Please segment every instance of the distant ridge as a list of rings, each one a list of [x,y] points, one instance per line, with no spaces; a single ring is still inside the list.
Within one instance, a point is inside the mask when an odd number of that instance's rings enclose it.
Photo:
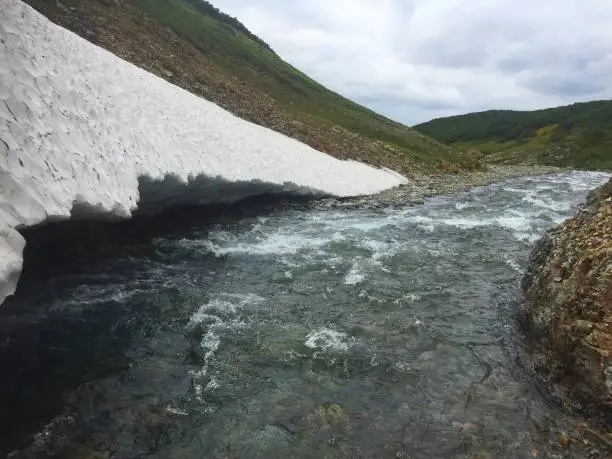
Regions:
[[[221,11],[209,2],[205,0],[184,0],[199,11],[218,20],[222,23],[226,24],[237,32],[243,34],[266,48],[270,51],[274,52],[268,44],[251,32],[237,19]]]
[[[493,110],[435,119],[413,127],[424,134],[458,149],[475,149],[487,154],[489,161],[507,163],[533,163],[593,169],[612,169],[612,100],[602,100],[540,110],[528,111]]]

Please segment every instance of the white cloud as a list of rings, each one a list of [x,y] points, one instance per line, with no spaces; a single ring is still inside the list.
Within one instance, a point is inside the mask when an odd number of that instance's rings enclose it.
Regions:
[[[435,117],[493,108],[532,109],[571,103],[576,101],[612,98],[612,28],[612,9],[608,0],[589,0],[582,2],[571,0],[476,0],[471,2],[455,0],[304,0],[297,2],[274,0],[213,0],[220,9],[239,18],[246,26],[266,41],[285,59],[328,87],[409,125]]]

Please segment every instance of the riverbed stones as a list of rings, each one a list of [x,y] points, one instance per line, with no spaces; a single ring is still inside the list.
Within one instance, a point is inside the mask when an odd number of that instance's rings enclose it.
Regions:
[[[608,418],[612,413],[612,179],[589,194],[587,202],[575,216],[551,231],[538,242],[533,250],[523,284],[526,299],[520,311],[520,320],[531,346],[526,360],[551,386],[561,390],[561,394],[578,403],[583,408],[603,412]]]
[[[271,459],[275,458],[282,459],[290,457],[293,455],[291,450],[292,436],[290,432],[280,426],[270,424],[265,426],[260,430],[251,435],[246,441],[241,450],[241,457],[258,458],[265,459],[269,458]]]
[[[560,168],[549,166],[491,165],[484,170],[451,174],[445,173],[435,174],[431,173],[427,174],[416,173],[407,175],[410,183],[384,191],[373,195],[338,199],[334,198],[319,200],[313,203],[313,207],[320,210],[343,209],[373,209],[391,207],[399,207],[422,204],[426,198],[442,195],[447,195],[469,190],[473,188],[528,176],[536,176],[563,172]]]

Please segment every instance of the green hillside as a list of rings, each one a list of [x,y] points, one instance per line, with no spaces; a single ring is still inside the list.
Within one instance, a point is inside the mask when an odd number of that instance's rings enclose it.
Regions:
[[[409,147],[420,137],[406,127],[385,118],[330,91],[285,62],[268,47],[263,41],[248,33],[242,24],[236,21],[236,26],[227,21],[222,21],[218,15],[210,13],[217,10],[200,0],[132,0],[136,6],[158,22],[169,27],[213,58],[222,67],[230,69],[232,74],[255,83],[276,99],[291,105],[295,111],[305,111],[334,121],[342,126],[375,136],[387,138]]]
[[[407,127],[382,116],[327,89],[281,59],[267,44],[247,30],[240,22],[224,14],[204,0],[132,0],[137,7],[159,22],[169,27],[208,54],[222,67],[229,70],[233,74],[254,84],[283,104],[289,106],[291,111],[309,114],[375,140],[379,140],[412,154],[423,160],[443,158],[450,160],[455,159],[452,152]]]
[[[358,160],[391,168],[406,174],[435,170],[453,171],[480,167],[480,163],[469,155],[459,152],[408,127],[384,117],[329,90],[283,60],[264,41],[253,34],[240,22],[202,0],[63,0],[59,2],[44,0],[25,0],[54,21],[118,55],[198,95],[205,97],[241,117],[288,135],[339,158]]]
[[[495,162],[518,163],[535,163],[595,169],[612,169],[612,101],[595,101],[548,109],[532,111],[518,111],[496,110],[437,119],[413,127],[426,135],[459,149],[475,149],[487,154],[489,160]]]

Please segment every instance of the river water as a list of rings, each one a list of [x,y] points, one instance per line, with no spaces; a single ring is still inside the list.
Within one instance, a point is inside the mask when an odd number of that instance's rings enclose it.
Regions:
[[[202,222],[156,239],[151,245],[120,258],[96,260],[26,287],[1,311],[0,454],[13,450],[11,457],[164,458],[289,458],[357,457],[454,458],[589,457],[578,441],[564,448],[557,436],[573,430],[579,420],[551,401],[517,362],[516,346],[521,346],[514,318],[521,296],[520,281],[532,245],[543,232],[573,214],[588,192],[608,178],[600,173],[571,172],[497,184],[448,197],[431,198],[420,206],[371,210],[317,210],[302,204],[257,216]]]

